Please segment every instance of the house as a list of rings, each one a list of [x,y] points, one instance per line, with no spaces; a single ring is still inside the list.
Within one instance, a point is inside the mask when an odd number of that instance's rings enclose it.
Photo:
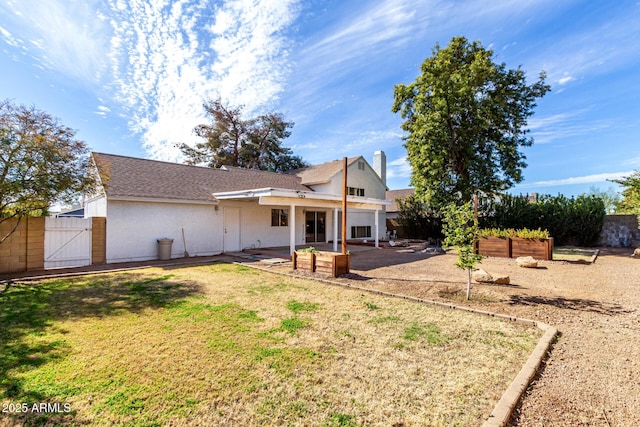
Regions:
[[[410,188],[406,189],[392,190],[386,191],[386,199],[391,201],[391,205],[388,206],[386,210],[386,227],[390,237],[397,237],[404,238],[409,237],[408,231],[400,224],[398,219],[400,210],[397,200],[406,198],[406,197],[414,195],[416,189]]]
[[[55,217],[67,217],[84,218],[84,207],[76,207],[69,209],[59,213],[55,214]]]
[[[102,178],[102,189],[87,199],[85,217],[106,217],[106,263],[157,259],[157,239],[173,239],[171,258],[182,257],[186,250],[193,257],[240,251],[246,248],[288,246],[294,251],[296,245],[334,242],[334,250],[341,233],[342,161],[338,160],[284,174],[230,167],[217,169],[93,152],[92,159]],[[349,158],[347,162],[348,203],[347,208],[347,238],[378,240],[386,235],[385,208],[389,203],[385,198],[385,153],[376,151],[374,162],[379,167],[376,172],[362,156]]]
[[[390,190],[386,192],[386,199],[391,201],[391,205],[388,206],[386,210],[386,219],[397,219],[399,215],[400,210],[399,205],[397,201],[399,199],[403,199],[409,196],[413,196],[415,193],[415,188],[406,188],[408,189]]]

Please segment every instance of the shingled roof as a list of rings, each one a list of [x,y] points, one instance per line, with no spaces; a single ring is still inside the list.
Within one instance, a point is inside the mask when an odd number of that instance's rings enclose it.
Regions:
[[[387,207],[386,212],[391,213],[399,212],[399,207],[396,199],[403,198],[409,196],[414,195],[416,189],[410,188],[408,189],[390,190],[386,192],[386,200],[390,200],[393,202],[392,205]]]
[[[213,193],[248,190],[264,188],[285,189],[300,191],[312,191],[309,187],[302,184],[299,176],[231,167],[218,169],[116,155],[100,153],[92,153],[93,159],[103,175],[107,177],[104,184],[107,197],[116,198],[134,198],[207,202],[215,201]]]
[[[293,170],[286,173],[300,177],[301,183],[305,185],[310,185],[329,182],[333,176],[342,171],[343,164],[343,160],[336,160],[317,165],[310,166],[305,168]],[[348,166],[352,164],[362,157],[360,156],[348,158],[347,162]]]

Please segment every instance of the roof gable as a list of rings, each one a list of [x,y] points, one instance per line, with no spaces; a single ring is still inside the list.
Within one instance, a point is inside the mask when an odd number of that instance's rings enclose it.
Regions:
[[[396,212],[400,211],[397,201],[397,199],[401,199],[415,194],[415,188],[407,188],[409,189],[390,190],[386,192],[386,200],[392,200],[392,206],[387,207],[386,211],[389,213]]]
[[[293,174],[299,177],[303,185],[311,185],[329,182],[335,176],[342,171],[343,165],[343,160],[336,160],[287,172]],[[347,158],[347,166],[349,166],[361,159],[366,162],[362,156]]]
[[[308,187],[302,184],[299,176],[248,169],[229,167],[218,169],[116,155],[93,152],[92,157],[102,175],[106,177],[103,183],[106,195],[111,198],[136,198],[183,201],[216,202],[213,193],[232,191],[249,190],[259,188],[274,188],[294,190],[309,191]]]

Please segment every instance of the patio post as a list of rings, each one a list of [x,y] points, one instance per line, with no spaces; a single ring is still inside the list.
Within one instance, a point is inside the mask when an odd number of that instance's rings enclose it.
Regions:
[[[347,238],[346,240],[347,232],[346,228],[347,226],[347,161],[348,163],[347,157],[343,157],[343,168],[342,203],[342,231],[341,254],[347,254]]]
[[[375,218],[374,222],[375,224],[375,248],[379,248],[379,211],[377,208],[374,212]]]
[[[289,215],[290,239],[290,253],[292,256],[295,251],[295,232],[296,224],[295,217],[296,219],[295,205],[291,204],[289,210],[290,214]]]
[[[333,215],[333,252],[337,252],[338,250],[338,213],[339,209],[338,208],[334,208]]]

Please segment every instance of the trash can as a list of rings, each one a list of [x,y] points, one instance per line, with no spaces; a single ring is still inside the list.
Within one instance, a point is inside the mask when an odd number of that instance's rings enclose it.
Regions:
[[[172,247],[173,239],[164,238],[160,239],[157,239],[158,247],[158,260],[167,260],[171,259],[171,251]]]

